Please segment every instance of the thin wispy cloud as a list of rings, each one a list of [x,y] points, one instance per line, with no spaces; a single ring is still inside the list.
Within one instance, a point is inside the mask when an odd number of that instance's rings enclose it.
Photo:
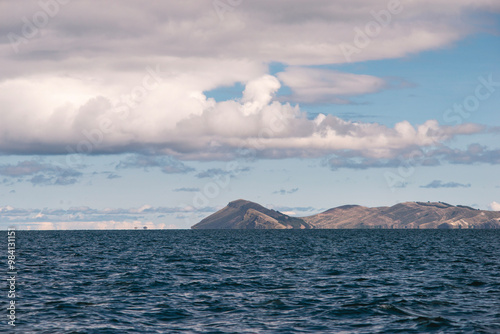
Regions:
[[[298,188],[294,188],[290,189],[281,189],[273,192],[273,194],[277,194],[282,195],[292,194],[298,191],[300,189]]]
[[[422,188],[470,188],[472,184],[464,184],[456,182],[444,182],[440,180],[435,180],[426,185],[420,186]]]
[[[250,170],[250,168],[248,167],[238,167],[240,168],[232,169],[228,170],[220,168],[213,168],[202,171],[196,174],[196,177],[201,178],[211,178],[225,176],[234,176],[242,172],[246,172]]]
[[[272,209],[282,212],[287,212],[291,211],[296,212],[301,212],[305,213],[314,212],[320,212],[326,210],[323,208],[317,208],[309,206],[310,207],[299,207],[281,206],[276,206]]]
[[[194,171],[194,169],[179,161],[171,157],[167,156],[139,155],[133,155],[126,158],[119,162],[116,168],[119,169],[140,168],[146,170],[146,171],[152,168],[159,168],[162,172],[167,174],[186,173]]]
[[[325,103],[346,104],[350,103],[347,97],[359,95],[363,95],[380,91],[389,88],[389,84],[383,79],[368,75],[360,75],[329,70],[325,70],[301,67],[288,67],[286,71],[278,73],[277,76],[283,84],[289,87],[293,93],[290,97],[294,102],[313,103]]]
[[[495,164],[500,164],[500,149],[490,149],[486,146],[475,143],[469,145],[465,150],[448,148],[444,146],[431,152],[431,156],[434,156],[445,160],[453,164],[463,164],[467,165],[477,163]]]
[[[172,190],[175,192],[196,192],[200,191],[200,188],[194,187],[188,188],[190,187],[183,187],[181,188],[177,188]]]
[[[355,152],[340,152],[335,156],[325,159],[324,164],[328,166],[333,170],[336,170],[344,168],[348,169],[363,170],[375,168],[397,168],[407,163],[410,158],[412,166],[439,166],[448,164],[463,165],[469,165],[479,163],[494,165],[500,164],[500,149],[489,149],[488,147],[474,143],[469,145],[466,149],[453,149],[441,144],[438,148],[421,149],[411,148],[401,150],[397,153],[395,152],[396,157],[391,159],[381,158],[369,158],[360,156]]]

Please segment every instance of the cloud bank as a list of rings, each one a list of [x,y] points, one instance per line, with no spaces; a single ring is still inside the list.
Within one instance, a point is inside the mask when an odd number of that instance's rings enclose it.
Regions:
[[[0,12],[0,117],[0,154],[103,154],[132,153],[167,155],[178,160],[227,160],[238,156],[241,150],[253,150],[256,158],[316,157],[352,151],[356,156],[368,159],[390,159],[416,147],[435,146],[461,135],[480,133],[484,129],[472,124],[445,127],[432,120],[416,126],[403,121],[390,128],[379,124],[344,121],[334,116],[321,114],[310,120],[296,103],[348,103],[351,97],[377,92],[392,85],[385,79],[373,76],[318,69],[320,65],[404,57],[415,53],[444,47],[483,28],[467,13],[500,12],[500,3],[483,0],[437,0],[430,7],[426,2],[402,1],[392,13],[387,1],[283,1],[247,1],[221,14],[210,1],[157,2],[145,3],[123,0],[104,11],[92,1],[57,2],[58,6],[47,9],[38,2],[10,2],[8,10]],[[238,83],[244,84],[243,98],[220,101],[208,98],[206,92]],[[149,162],[167,173],[182,173],[189,170],[182,163],[167,159],[163,161]],[[282,86],[292,91],[287,100],[277,100],[274,95]],[[274,76],[268,74],[271,63],[282,63],[286,68]],[[58,183],[57,179],[35,176],[34,183]],[[48,18],[43,24],[32,23],[39,12],[45,12]],[[347,57],[342,46],[350,45],[360,50]],[[124,161],[121,167],[141,166],[142,161]],[[359,45],[362,33],[370,38]],[[26,21],[35,25],[29,34]],[[372,22],[381,26],[371,32]],[[70,177],[59,182],[72,182]]]
[[[334,116],[321,114],[311,121],[299,107],[273,100],[273,95],[281,85],[274,76],[265,75],[247,83],[242,99],[218,102],[198,92],[184,98],[161,96],[165,100],[159,109],[146,107],[154,101],[145,101],[135,109],[128,111],[125,119],[119,106],[113,106],[112,101],[102,96],[92,99],[79,108],[63,107],[54,113],[47,109],[36,113],[37,118],[30,117],[25,113],[10,109],[1,109],[7,121],[0,125],[3,135],[0,139],[0,150],[5,154],[64,154],[73,153],[104,154],[130,152],[170,155],[178,159],[204,160],[209,159],[230,159],[235,157],[240,149],[251,149],[258,152],[259,156],[270,158],[299,157],[314,157],[345,150],[357,151],[360,156],[379,158],[395,157],[402,150],[418,146],[431,146],[461,135],[480,133],[484,129],[479,125],[465,124],[454,126],[440,126],[436,121],[430,120],[416,127],[405,121],[398,123],[392,128],[374,123],[349,122]],[[162,168],[167,173],[187,172],[186,166],[173,161],[124,161],[121,167],[155,165]],[[170,108],[183,103],[182,109]]]
[[[34,229],[129,229],[146,227],[156,229],[177,228],[170,223],[175,216],[177,218],[183,215],[195,217],[216,211],[215,207],[198,207],[196,208],[188,206],[170,207],[155,207],[148,205],[143,206],[134,208],[113,208],[97,209],[84,206],[80,207],[73,207],[66,209],[36,209],[18,208],[10,206],[4,206],[0,207],[0,220],[4,227],[12,225],[20,225]]]
[[[3,182],[0,181],[0,183],[10,184],[15,182],[28,181],[35,185],[70,185],[76,183],[84,174],[76,169],[65,166],[56,165],[52,163],[46,163],[41,160],[24,160],[26,161],[21,161],[16,164],[4,164],[0,165],[0,176],[4,176]]]

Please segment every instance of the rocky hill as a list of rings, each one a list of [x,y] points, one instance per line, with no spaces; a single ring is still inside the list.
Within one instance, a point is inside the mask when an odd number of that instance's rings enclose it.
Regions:
[[[256,203],[239,199],[229,203],[226,207],[211,215],[192,227],[192,229],[309,229],[313,227],[302,219],[288,216],[277,211],[270,210]]]
[[[370,208],[356,205],[336,207],[319,214],[302,218],[307,222],[317,228],[335,229],[338,228],[402,228],[416,229],[420,228],[424,229],[481,228],[500,228],[500,212],[479,210],[464,206],[455,206],[441,202],[405,202],[389,207],[382,207]]]
[[[349,205],[337,207],[315,215],[299,218],[291,217],[274,210],[270,210],[256,203],[243,200],[237,200],[229,203],[226,207],[211,215],[192,227],[194,229],[309,229],[313,228],[320,229],[352,229],[369,228],[400,229],[467,229],[471,228],[488,229],[500,228],[500,212],[480,210],[461,205],[455,206],[441,202],[407,202],[388,207],[378,207],[372,208],[356,205]]]

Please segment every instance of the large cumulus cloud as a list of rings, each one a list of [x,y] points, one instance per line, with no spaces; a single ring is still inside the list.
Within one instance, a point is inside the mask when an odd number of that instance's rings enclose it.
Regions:
[[[281,87],[279,82],[274,76],[266,75],[248,82],[241,99],[217,102],[198,91],[179,91],[178,86],[175,94],[170,93],[171,83],[162,83],[136,106],[128,107],[119,102],[114,102],[112,97],[100,96],[91,99],[78,107],[68,105],[53,109],[43,109],[43,104],[36,106],[36,101],[30,100],[33,110],[17,113],[8,110],[3,112],[8,121],[3,124],[3,135],[0,139],[0,150],[6,153],[92,153],[140,152],[171,155],[181,159],[231,159],[242,149],[252,149],[262,156],[273,158],[294,157],[314,157],[344,150],[353,150],[364,156],[376,158],[392,158],[401,151],[418,146],[431,146],[459,135],[477,133],[483,130],[481,126],[466,124],[458,126],[442,126],[431,120],[415,127],[406,121],[399,122],[393,128],[375,123],[363,123],[346,121],[334,116],[320,114],[311,120],[298,106],[273,100],[273,94]]]

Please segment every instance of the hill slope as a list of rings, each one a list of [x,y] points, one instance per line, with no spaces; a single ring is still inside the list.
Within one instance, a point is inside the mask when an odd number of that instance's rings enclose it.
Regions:
[[[319,214],[302,218],[307,222],[317,228],[335,229],[336,228],[426,228],[431,229],[440,228],[500,228],[500,212],[479,210],[464,206],[454,206],[446,203],[438,202],[406,202],[397,204],[391,207],[383,207],[369,208],[361,206],[345,206],[331,209]]]

